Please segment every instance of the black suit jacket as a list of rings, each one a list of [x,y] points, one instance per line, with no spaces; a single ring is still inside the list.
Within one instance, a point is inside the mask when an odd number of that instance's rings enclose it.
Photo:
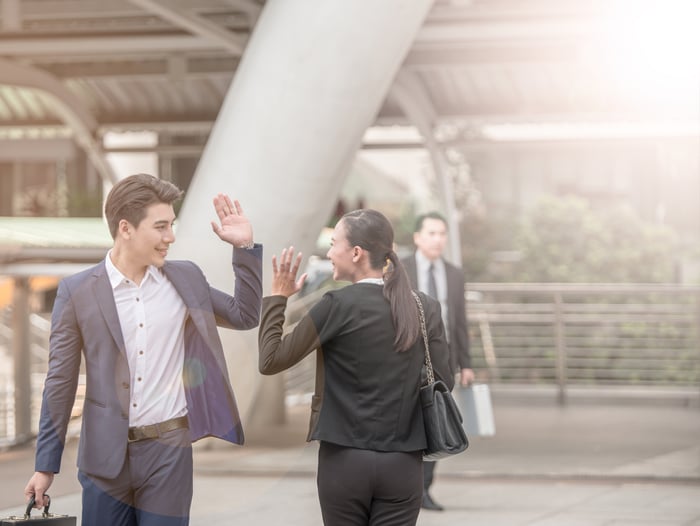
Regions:
[[[469,349],[469,340],[466,308],[464,295],[465,283],[462,269],[443,260],[445,267],[447,283],[447,294],[449,335],[448,342],[451,369],[456,372],[465,368],[471,369],[471,359]],[[417,271],[415,254],[401,260],[406,270],[412,285],[416,289],[418,288]]]
[[[424,357],[423,339],[421,335],[412,347],[403,352],[395,351],[393,343],[395,335],[388,302],[384,297],[381,285],[367,283],[358,283],[327,293],[301,320],[291,332],[282,337],[286,299],[282,296],[264,297],[259,334],[259,370],[264,374],[274,374],[289,368],[317,349],[317,381],[312,406],[309,440],[316,439],[348,447],[381,451],[417,451],[426,448],[423,420],[418,398]],[[438,303],[422,294],[431,356],[436,377],[452,388],[455,380],[449,369],[447,347]]]

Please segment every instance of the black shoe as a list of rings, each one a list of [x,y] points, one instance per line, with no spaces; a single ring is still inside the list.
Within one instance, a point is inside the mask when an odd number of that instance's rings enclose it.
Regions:
[[[440,511],[444,510],[444,507],[435,502],[427,492],[423,494],[421,506],[424,509],[436,511]]]

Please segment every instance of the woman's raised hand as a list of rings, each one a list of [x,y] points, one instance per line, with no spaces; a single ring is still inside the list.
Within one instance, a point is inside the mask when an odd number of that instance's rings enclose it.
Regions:
[[[283,249],[278,264],[277,257],[273,255],[272,260],[273,274],[271,288],[271,295],[281,295],[288,298],[299,291],[300,291],[307,276],[307,273],[302,274],[297,280],[297,275],[302,259],[302,254],[300,251],[295,258],[293,246],[291,246],[287,249]]]

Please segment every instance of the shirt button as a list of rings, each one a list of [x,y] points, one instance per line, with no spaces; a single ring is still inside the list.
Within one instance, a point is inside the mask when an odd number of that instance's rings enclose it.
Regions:
[[[144,353],[144,351],[139,351],[139,355],[143,355]]]
[[[140,298],[137,297],[136,300],[138,303],[140,300]]]
[[[127,382],[123,382],[122,385],[122,386],[124,389],[128,389],[129,388],[129,384]]]
[[[133,407],[137,407],[137,403],[133,403],[133,405],[132,403]]]
[[[139,377],[138,376],[137,381],[141,382],[139,381],[142,381],[142,379],[143,378]]]
[[[143,327],[143,323],[139,323],[139,327],[142,328]]]

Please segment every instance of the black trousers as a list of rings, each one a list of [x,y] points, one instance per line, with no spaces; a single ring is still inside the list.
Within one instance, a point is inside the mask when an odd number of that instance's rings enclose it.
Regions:
[[[419,512],[422,496],[422,452],[381,452],[344,447],[322,441],[320,445],[317,483],[323,521],[327,526],[415,526]]]
[[[436,463],[435,461],[423,461],[423,484],[424,492],[427,493],[429,489],[433,482]]]

